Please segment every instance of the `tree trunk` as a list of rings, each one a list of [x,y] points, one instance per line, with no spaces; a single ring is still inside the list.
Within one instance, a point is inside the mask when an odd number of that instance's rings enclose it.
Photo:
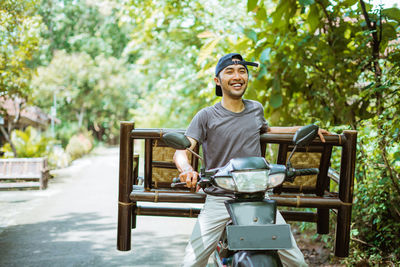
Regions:
[[[15,158],[16,157],[18,156],[17,153],[16,149],[8,133],[2,124],[1,126],[0,124],[0,130],[8,143],[9,143],[13,152]]]
[[[80,130],[83,124],[83,120],[85,112],[85,108],[82,106],[78,114],[77,115],[78,123],[78,127]]]

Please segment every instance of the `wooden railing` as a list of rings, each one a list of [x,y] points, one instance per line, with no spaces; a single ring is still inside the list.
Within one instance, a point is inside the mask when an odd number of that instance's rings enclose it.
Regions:
[[[297,184],[286,184],[275,190],[271,198],[277,201],[279,206],[303,208],[315,208],[317,212],[307,212],[299,210],[281,212],[286,220],[295,221],[317,222],[317,231],[320,235],[329,233],[329,210],[337,210],[336,223],[336,234],[335,255],[341,257],[347,257],[349,252],[350,226],[353,195],[353,188],[356,153],[356,147],[357,131],[344,131],[343,134],[325,135],[326,143],[316,139],[306,148],[298,151],[304,153],[317,153],[321,155],[318,166],[320,170],[314,186],[305,186]],[[173,168],[172,162],[162,163],[153,161],[153,150],[155,146],[165,147],[161,139],[163,133],[170,131],[185,131],[170,129],[134,129],[134,122],[121,122],[120,135],[119,195],[118,210],[118,236],[117,246],[118,250],[126,251],[131,249],[131,228],[135,228],[137,216],[147,215],[162,216],[196,217],[200,210],[192,208],[170,207],[159,207],[138,205],[137,202],[203,203],[206,195],[188,190],[178,190],[169,188],[168,184],[156,183],[153,179],[152,170],[155,165],[159,168],[165,167],[169,169]],[[292,142],[293,134],[267,134],[262,134],[260,140],[264,157],[267,144],[279,144],[279,149],[277,163],[284,164],[288,153],[292,148]],[[144,182],[143,186],[138,186],[138,158],[134,156],[134,142],[137,138],[145,141],[144,164]],[[330,169],[331,157],[333,147],[341,148],[340,170],[336,172]],[[330,180],[339,183],[338,192],[330,192]],[[192,166],[198,170],[198,158],[192,157]]]

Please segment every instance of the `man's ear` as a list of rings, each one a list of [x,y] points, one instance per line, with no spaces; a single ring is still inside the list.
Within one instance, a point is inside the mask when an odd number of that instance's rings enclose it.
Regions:
[[[221,86],[220,81],[218,77],[215,77],[214,80],[216,84],[216,85]]]

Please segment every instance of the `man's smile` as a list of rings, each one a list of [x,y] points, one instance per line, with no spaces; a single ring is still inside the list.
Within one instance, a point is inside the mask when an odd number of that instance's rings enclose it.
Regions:
[[[240,82],[234,82],[230,84],[231,86],[237,89],[240,89],[244,83]]]

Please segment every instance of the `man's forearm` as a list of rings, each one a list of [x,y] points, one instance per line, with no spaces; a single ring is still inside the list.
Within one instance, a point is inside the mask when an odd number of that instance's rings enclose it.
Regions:
[[[290,127],[269,127],[267,131],[269,133],[294,133],[302,126],[294,126]],[[330,134],[329,132],[324,129],[319,128],[318,131],[318,135],[322,142],[325,142],[324,134]]]
[[[290,127],[268,127],[267,133],[294,133],[302,126],[292,126]]]
[[[198,174],[189,163],[188,154],[186,150],[177,150],[174,155],[174,161],[180,173],[179,175],[180,181],[186,183],[186,186],[189,188],[195,187],[197,183]]]
[[[173,159],[180,173],[181,172],[193,171],[193,167],[190,165],[188,157],[188,154],[186,150],[176,150]]]

